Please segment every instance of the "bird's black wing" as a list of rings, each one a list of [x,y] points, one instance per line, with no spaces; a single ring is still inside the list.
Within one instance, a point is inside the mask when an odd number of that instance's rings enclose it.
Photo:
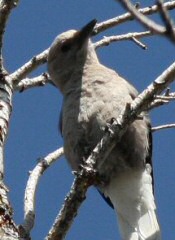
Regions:
[[[152,124],[148,123],[148,127],[149,131],[148,136],[149,147],[148,152],[146,158],[146,164],[150,164],[150,165],[152,169],[151,174],[152,180],[153,190],[153,194],[154,192],[154,177],[153,170],[152,157],[152,153],[153,143],[152,136],[151,125]]]
[[[63,114],[62,107],[60,113],[59,118],[58,129],[59,129],[62,137],[63,137],[62,130],[62,122]]]
[[[97,188],[98,191],[102,197],[109,206],[114,209],[114,207],[109,197],[107,197]]]

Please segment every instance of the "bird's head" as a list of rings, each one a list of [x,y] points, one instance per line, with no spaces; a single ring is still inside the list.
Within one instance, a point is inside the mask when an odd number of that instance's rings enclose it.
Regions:
[[[78,70],[78,68],[82,68],[85,61],[86,61],[87,55],[89,48],[93,48],[90,39],[91,36],[95,25],[97,21],[94,19],[86,25],[80,30],[76,31],[77,30],[70,30],[59,35],[56,38],[52,44],[48,55],[48,70],[52,80],[57,87],[61,88],[62,83],[69,80],[68,78],[69,78],[73,71]]]

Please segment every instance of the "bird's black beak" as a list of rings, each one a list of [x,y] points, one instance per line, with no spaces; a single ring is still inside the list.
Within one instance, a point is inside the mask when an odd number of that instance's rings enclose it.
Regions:
[[[95,25],[96,25],[97,21],[98,20],[94,19],[91,21],[80,30],[77,33],[78,40],[78,44],[80,48],[85,44],[83,43],[86,43],[91,36]]]

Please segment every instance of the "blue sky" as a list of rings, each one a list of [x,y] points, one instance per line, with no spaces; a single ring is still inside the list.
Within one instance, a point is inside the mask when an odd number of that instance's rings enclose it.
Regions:
[[[15,220],[19,225],[23,220],[23,197],[29,170],[33,169],[38,159],[62,145],[62,140],[58,128],[58,119],[62,98],[58,90],[51,86],[47,86],[28,90],[22,93],[15,93],[13,101],[13,111],[10,123],[10,129],[5,151],[5,181],[10,189],[9,195],[14,211]],[[116,1],[96,0],[70,0],[66,1],[50,0],[23,0],[13,12],[9,20],[5,35],[4,52],[5,63],[8,70],[12,72],[36,54],[47,48],[58,34],[72,28],[76,29],[80,28],[89,21],[95,18],[100,22],[119,15],[125,12]],[[130,41],[114,43],[98,50],[98,55],[102,63],[114,69],[131,82],[140,92],[151,82],[167,67],[174,61],[174,46],[167,40],[161,37],[150,37],[142,40],[148,46],[148,50],[143,50]],[[164,240],[171,240],[175,234],[174,222],[175,218],[175,151],[174,147],[175,135],[175,129],[154,132],[154,149],[153,153],[155,184],[155,193],[161,227]],[[41,179],[36,196],[36,223],[32,233],[33,239],[43,239],[53,222],[56,215],[64,200],[65,195],[69,191],[73,178],[71,171],[64,158],[50,167]],[[101,198],[94,188],[90,188],[87,194],[87,199],[80,208],[79,213],[66,238],[67,240],[80,239],[110,240],[119,239],[118,230],[114,213]],[[153,126],[175,121],[175,106],[173,103],[150,112]],[[140,24],[129,22],[107,31],[92,39],[97,40],[104,36],[142,30]],[[45,71],[47,66],[43,66],[29,76],[35,76]],[[140,1],[142,7],[152,5],[154,1]],[[170,13],[175,18],[175,11]],[[173,83],[170,90],[175,90]]]

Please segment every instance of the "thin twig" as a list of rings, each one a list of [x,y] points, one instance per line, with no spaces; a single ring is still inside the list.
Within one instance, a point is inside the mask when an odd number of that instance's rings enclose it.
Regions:
[[[163,105],[168,104],[173,101],[175,100],[175,95],[174,91],[173,93],[170,93],[170,88],[167,88],[164,94],[162,95],[156,95],[155,94],[154,99],[151,103],[149,107],[149,110],[153,110],[152,109]]]
[[[133,40],[133,38],[139,39],[140,38],[153,35],[154,34],[149,31],[144,31],[146,32],[136,32],[130,33],[114,36],[105,37],[101,40],[97,41],[99,42],[94,43],[94,46],[96,49],[103,46],[108,46],[110,43],[119,41],[128,40]]]
[[[165,92],[163,96],[171,97],[175,97],[175,92],[170,92],[170,88],[168,87]]]
[[[35,168],[31,171],[27,184],[25,192],[24,205],[24,223],[20,226],[19,230],[20,228],[21,235],[29,235],[31,230],[32,229],[34,225],[35,213],[35,195],[37,186],[40,178],[47,168],[57,160],[63,155],[63,148],[61,148],[49,154],[37,164]]]
[[[168,129],[171,128],[175,128],[175,123],[171,124],[167,124],[154,127],[152,127],[151,131],[152,129],[152,133],[153,132],[160,130]]]
[[[135,37],[132,37],[133,42],[135,43],[140,47],[145,50],[147,49],[147,46],[140,41],[140,40]]]
[[[142,92],[133,102],[134,103],[136,107],[139,104],[141,104],[148,101],[149,103],[147,106],[151,103],[150,99],[153,100],[156,95],[160,94],[163,90],[167,88],[167,87],[175,78],[175,62],[173,62],[152,84],[149,85],[147,89]]]
[[[158,95],[154,97],[156,98],[154,99],[164,100],[168,101],[175,100],[175,94],[174,96],[172,95],[166,96],[162,95]]]
[[[26,78],[21,80],[14,88],[16,91],[22,92],[30,88],[32,88],[38,86],[46,86],[44,85],[50,82],[51,84],[50,75],[49,77],[48,73],[43,73],[42,75],[32,78]]]
[[[167,104],[171,103],[170,102],[166,100],[160,100],[156,99],[154,100],[150,103],[150,104],[148,108],[149,111],[160,106]]]
[[[161,106],[169,103],[175,100],[175,95],[174,91],[173,93],[168,92],[170,91],[169,87],[163,95],[158,95],[154,96],[154,100],[151,103],[149,107],[149,110],[152,110],[153,108]]]

